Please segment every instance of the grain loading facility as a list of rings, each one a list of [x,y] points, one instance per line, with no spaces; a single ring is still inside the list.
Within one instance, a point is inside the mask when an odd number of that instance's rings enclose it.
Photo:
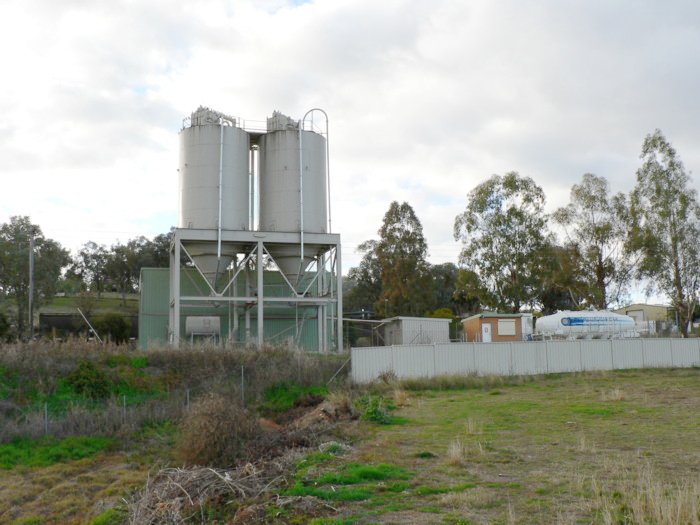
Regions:
[[[328,118],[323,110],[311,109],[298,121],[274,111],[263,129],[246,126],[241,119],[200,106],[184,123],[180,133],[179,194],[179,227],[174,230],[170,256],[168,315],[166,341],[175,346],[199,333],[221,336],[222,342],[264,343],[280,339],[265,329],[267,313],[294,320],[293,337],[298,342],[313,318],[316,329],[314,349],[322,351],[342,347],[342,284],[340,235],[331,233],[328,158]],[[321,113],[323,128],[314,125],[313,116]],[[142,290],[142,302],[149,303],[148,292]]]

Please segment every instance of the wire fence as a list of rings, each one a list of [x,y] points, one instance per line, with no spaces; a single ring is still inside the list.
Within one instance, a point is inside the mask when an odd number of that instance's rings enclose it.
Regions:
[[[0,400],[0,444],[20,438],[38,439],[44,437],[61,438],[86,435],[101,436],[126,436],[146,426],[170,422],[177,423],[199,397],[214,393],[222,394],[245,407],[261,400],[265,387],[273,384],[262,377],[270,372],[266,366],[240,365],[236,371],[229,369],[225,380],[218,377],[207,383],[160,392],[156,391],[114,395],[106,399],[98,400],[84,398],[60,399],[55,396],[20,407],[8,399]],[[301,384],[328,384],[334,381],[340,381],[347,373],[347,362],[322,370],[308,370],[300,357],[296,364],[286,369],[286,377]]]

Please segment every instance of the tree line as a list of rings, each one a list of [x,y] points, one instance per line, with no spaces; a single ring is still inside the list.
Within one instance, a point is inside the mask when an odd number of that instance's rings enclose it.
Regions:
[[[45,237],[40,227],[32,222],[28,216],[16,216],[0,226],[0,339],[11,337],[24,337],[28,331],[29,283],[29,261],[30,243],[33,242],[34,280],[32,301],[37,307],[49,301],[60,291],[69,295],[88,294],[100,298],[105,291],[120,293],[124,303],[127,295],[138,290],[140,270],[144,267],[168,267],[171,233],[160,234],[151,239],[140,236],[123,243],[118,242],[110,247],[89,241],[73,256],[56,241]]]
[[[700,296],[700,205],[679,155],[658,129],[644,139],[635,185],[629,194],[611,194],[606,178],[587,173],[571,188],[570,202],[551,214],[544,213],[545,193],[532,179],[514,172],[493,176],[469,192],[466,207],[454,220],[454,238],[463,245],[457,262],[432,265],[427,261],[428,248],[420,221],[409,203],[392,202],[378,231],[378,239],[365,241],[357,248],[363,255],[358,266],[349,270],[343,308],[351,315],[366,317],[418,316],[461,317],[486,309],[515,313],[524,309],[549,313],[563,309],[605,308],[625,302],[632,284],[645,281],[649,292],[665,293],[678,314],[680,332],[685,336]],[[149,239],[142,236],[109,247],[89,241],[73,257],[59,243],[44,236],[40,228],[27,217],[14,217],[0,227],[0,303],[1,333],[21,336],[27,332],[30,238],[34,243],[34,304],[39,305],[59,292],[101,295],[106,291],[118,291],[122,296],[137,291],[141,267],[168,267],[171,232]]]
[[[606,308],[624,303],[633,284],[645,283],[647,293],[660,292],[668,297],[678,316],[680,333],[686,337],[700,299],[700,207],[695,190],[677,152],[658,129],[644,139],[635,185],[629,194],[611,194],[607,179],[587,172],[571,189],[569,203],[550,214],[545,213],[545,193],[532,178],[513,172],[493,176],[468,192],[466,209],[454,219],[454,238],[462,244],[458,264],[430,265],[427,261],[428,248],[420,221],[409,203],[392,202],[378,231],[379,239],[365,241],[357,248],[363,255],[359,266],[350,270],[344,309],[351,313],[370,311],[377,317],[428,315],[462,317],[487,308],[503,312],[540,311],[545,314],[567,309]]]

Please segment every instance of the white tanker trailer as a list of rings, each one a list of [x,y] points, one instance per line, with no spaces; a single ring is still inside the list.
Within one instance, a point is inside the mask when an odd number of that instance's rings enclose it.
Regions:
[[[602,339],[640,337],[635,328],[635,320],[631,317],[603,310],[601,311],[561,311],[551,315],[541,317],[536,320],[535,335],[544,338],[589,339]]]

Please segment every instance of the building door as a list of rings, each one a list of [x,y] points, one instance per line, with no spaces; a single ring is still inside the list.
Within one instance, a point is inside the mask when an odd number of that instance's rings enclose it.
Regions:
[[[491,327],[491,323],[483,323],[482,326],[482,341],[488,343],[492,341]]]

